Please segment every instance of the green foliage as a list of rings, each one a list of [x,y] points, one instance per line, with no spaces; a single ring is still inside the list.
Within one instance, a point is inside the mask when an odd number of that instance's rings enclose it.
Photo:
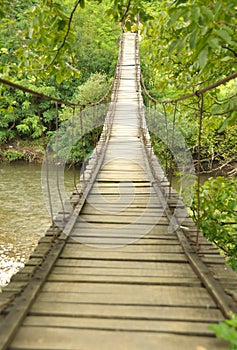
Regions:
[[[209,326],[209,329],[214,331],[215,332],[217,337],[225,340],[229,341],[230,345],[230,350],[237,350],[237,315],[233,315],[232,319],[221,322],[218,324],[213,325]]]
[[[237,65],[237,43],[235,30],[237,26],[236,5],[234,0],[217,0],[208,3],[204,0],[186,0],[173,2],[168,1],[156,2],[149,8],[155,20],[149,21],[144,25],[143,32],[144,39],[141,44],[142,64],[144,71],[145,80],[148,88],[155,95],[160,98],[175,97],[190,93],[216,81],[236,71]],[[212,105],[215,105],[215,110],[211,109],[209,113],[214,114],[218,113],[227,118],[224,125],[234,125],[237,119],[236,106],[236,99],[232,100],[230,94],[228,94],[226,101],[220,102],[215,99],[215,93],[208,97],[212,101]],[[235,82],[235,95],[236,93],[236,80]]]
[[[226,179],[220,176],[215,178],[211,178],[202,185],[200,189],[200,197],[201,201],[200,208],[200,227],[207,238],[218,246],[222,250],[231,266],[237,271],[237,178],[230,178]],[[197,218],[197,194],[192,207],[193,210],[194,218]]]
[[[16,75],[20,78],[31,75],[35,76],[38,79],[47,79],[52,75],[56,83],[60,85],[66,80],[73,79],[81,77],[81,69],[85,75],[84,69],[91,72],[99,71],[113,74],[114,64],[114,59],[117,51],[116,47],[116,43],[119,33],[119,26],[114,23],[112,18],[104,16],[110,5],[107,0],[100,4],[96,1],[90,1],[84,9],[85,2],[81,1],[72,2],[67,0],[59,1],[42,1],[37,2],[24,0],[19,7],[20,1],[16,0],[13,7],[7,3],[7,15],[2,21],[0,28],[2,32],[0,36],[0,52],[2,53],[0,71],[5,76]]]
[[[4,151],[2,155],[6,161],[7,160],[9,162],[13,162],[19,160],[24,160],[25,158],[25,154],[23,152],[14,150],[7,150],[5,151]]]
[[[91,154],[96,145],[97,142],[102,131],[102,127],[99,127],[94,129],[89,133],[85,134],[83,138],[82,138],[73,145],[70,153],[69,162],[79,164],[81,164],[83,160],[83,154],[84,156],[84,161],[86,162]]]
[[[41,137],[43,132],[47,129],[49,130],[53,127],[54,129],[55,119],[55,105],[50,102],[51,101],[36,98],[30,94],[17,90],[13,90],[12,88],[4,87],[1,92],[0,99],[0,142],[3,144],[19,136],[28,137],[29,139],[33,138],[33,139]],[[59,97],[59,95],[53,86],[39,86],[37,90],[42,93],[55,95],[55,97]],[[21,84],[31,89],[36,89],[37,82],[26,80],[28,79],[22,79]]]
[[[152,17],[147,10],[149,6],[149,2],[141,0],[132,1],[130,0],[124,0],[120,1],[116,0],[112,0],[111,2],[112,4],[111,8],[106,12],[110,15],[112,15],[115,20],[116,21],[121,23],[122,27],[128,31],[135,30],[137,29],[137,23],[138,19],[142,23],[152,19]]]
[[[68,129],[72,135],[73,132],[76,140],[78,134],[79,140],[72,146],[63,140],[71,137],[68,133],[62,134],[62,141],[64,145],[61,148],[62,152],[61,157],[65,158],[68,151],[71,146],[69,161],[78,163],[82,163],[82,154],[85,152],[84,156],[86,160],[94,148],[102,130],[103,121],[106,114],[106,104],[100,106],[90,107],[82,112],[82,125],[84,133],[83,137],[80,134],[81,127],[79,117],[80,110],[74,114],[76,119],[73,123],[74,127],[70,125]],[[109,87],[106,75],[97,73],[91,74],[90,78],[83,84],[78,87],[72,97],[72,100],[77,103],[83,104],[87,104],[99,101],[106,93]],[[59,114],[61,125],[72,118],[73,113],[73,109],[67,106],[64,106]]]
[[[105,91],[114,72],[117,57],[120,28],[112,19],[104,15],[111,5],[108,0],[100,4],[96,1],[87,2],[80,1],[69,24],[69,18],[76,3],[72,4],[69,0],[57,1],[22,1],[16,0],[12,6],[9,2],[4,2],[3,8],[7,10],[2,14],[3,18],[0,24],[0,74],[11,81],[48,95],[63,99],[86,103],[99,99]],[[19,138],[31,140],[41,137],[43,132],[49,136],[54,134],[55,128],[55,104],[47,100],[37,99],[29,94],[1,85],[0,96],[0,141],[1,145]],[[71,118],[72,110],[63,108],[59,106],[60,117],[61,121]],[[62,48],[54,58],[70,26],[70,31]]]
[[[73,100],[81,104],[87,104],[99,101],[106,93],[109,87],[109,83],[108,83],[106,75],[102,75],[101,73],[96,73],[91,75],[89,79],[83,84],[78,87],[73,97]]]

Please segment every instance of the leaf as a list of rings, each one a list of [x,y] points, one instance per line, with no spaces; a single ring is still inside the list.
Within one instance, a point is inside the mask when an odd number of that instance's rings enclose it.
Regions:
[[[216,34],[218,36],[223,39],[226,43],[231,44],[232,42],[231,36],[230,35],[226,30],[222,29],[221,29],[217,31]]]
[[[175,3],[177,6],[181,4],[187,3],[189,1],[187,0],[176,0]]]
[[[190,39],[190,48],[193,49],[194,49],[196,44],[197,38],[199,33],[198,30],[195,29],[193,33],[191,34]]]
[[[211,10],[207,7],[205,6],[201,6],[201,13],[210,21],[212,21],[214,17],[214,15]]]
[[[172,25],[181,17],[186,13],[186,9],[181,9],[177,11],[171,16],[169,23],[168,21],[168,26],[171,25]]]
[[[213,49],[216,50],[214,49],[219,49],[220,47],[220,45],[219,38],[215,38],[217,37],[213,38],[208,41],[208,45]]]
[[[206,65],[208,61],[208,53],[209,51],[207,46],[206,48],[201,51],[198,56],[198,61],[201,68],[204,68]]]
[[[80,2],[80,7],[83,8],[85,8],[85,0],[80,0],[79,4]]]
[[[174,40],[173,43],[172,41],[169,47],[168,52],[170,54],[174,51],[177,46],[179,42],[179,39],[176,39],[178,40]]]
[[[222,62],[226,62],[230,60],[233,60],[233,57],[227,56],[223,57],[221,60]]]
[[[62,82],[63,78],[61,72],[62,71],[58,71],[56,75],[56,81],[58,85],[59,83],[59,86]]]
[[[223,123],[219,130],[218,130],[220,133],[224,131],[228,126],[235,125],[237,121],[237,111],[233,111],[230,116],[231,117],[226,118]]]
[[[198,7],[193,7],[191,8],[191,12],[192,18],[190,18],[195,20],[195,22],[198,22],[198,20],[200,16],[200,8]]]

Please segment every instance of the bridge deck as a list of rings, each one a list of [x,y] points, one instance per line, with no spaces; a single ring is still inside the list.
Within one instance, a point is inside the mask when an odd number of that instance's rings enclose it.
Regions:
[[[6,348],[13,350],[38,349],[77,350],[81,349],[150,350],[172,350],[176,349],[199,350],[209,349],[222,350],[229,348],[225,342],[214,338],[213,333],[208,329],[208,325],[222,320],[223,316],[216,302],[204,286],[202,281],[189,263],[189,259],[176,232],[168,233],[169,219],[163,207],[162,198],[158,195],[147,163],[141,138],[138,105],[138,91],[136,83],[135,34],[126,34],[121,69],[120,83],[117,96],[113,126],[102,165],[95,182],[78,217],[67,241],[41,289],[30,305]],[[229,288],[237,285],[237,278],[224,264],[218,252],[202,237],[200,254],[216,276],[224,281]],[[25,269],[34,265],[34,259],[39,259],[42,255],[38,251]],[[41,250],[48,246],[47,236],[41,243]],[[13,281],[7,289],[8,294],[14,286]],[[4,316],[1,327],[4,331]]]

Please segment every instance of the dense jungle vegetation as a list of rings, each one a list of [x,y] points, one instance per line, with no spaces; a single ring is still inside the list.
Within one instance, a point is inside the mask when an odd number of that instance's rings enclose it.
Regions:
[[[122,27],[126,30],[138,30],[138,17],[141,36],[141,59],[142,73],[148,93],[159,100],[169,100],[194,92],[236,72],[237,48],[236,32],[237,24],[237,8],[233,1],[227,0],[216,1],[207,5],[204,0],[150,1],[74,1],[64,0],[60,2],[49,0],[40,1],[30,0],[9,2],[1,0],[0,49],[0,77],[48,95],[78,103],[86,103],[95,101],[102,97],[111,82],[115,69],[118,51],[118,40]],[[214,168],[219,176],[208,181],[201,187],[201,226],[205,234],[214,241],[229,259],[233,268],[237,269],[236,195],[237,80],[233,79],[226,83],[206,92],[202,102],[202,132],[200,153],[201,159],[200,171],[211,176]],[[5,161],[41,159],[44,152],[45,142],[55,133],[55,104],[51,102],[1,84],[0,105],[0,158]],[[177,103],[156,104],[156,110],[167,117],[170,123],[176,110],[176,124],[182,133],[196,165],[198,154],[200,95]],[[166,163],[167,145],[156,137],[154,147],[164,164]],[[60,105],[59,123],[70,117],[72,111],[67,107]],[[81,158],[81,147],[74,147],[73,157],[79,162]],[[94,144],[90,135],[86,138],[87,155]],[[192,215],[196,216],[195,198]],[[146,105],[150,107],[150,102],[145,98]]]
[[[95,1],[73,0],[0,0],[0,77],[23,86],[54,97],[79,103],[86,103],[100,99],[111,83],[115,69],[118,51],[118,40],[122,29],[127,30],[140,30],[141,38],[141,65],[144,82],[148,93],[159,101],[176,99],[181,96],[195,92],[227,77],[233,77],[228,82],[206,92],[183,101],[154,105],[145,97],[146,105],[155,109],[158,114],[165,115],[171,125],[176,117],[175,127],[181,131],[197,168],[198,153],[200,153],[200,171],[210,177],[201,187],[200,225],[205,235],[219,247],[233,268],[237,271],[237,174],[236,142],[237,138],[237,80],[235,75],[237,71],[237,8],[235,0],[216,0],[209,2],[202,0],[149,1],[143,0],[101,0]],[[30,94],[1,84],[0,97],[0,157],[1,161],[28,160],[40,160],[44,152],[45,143],[55,132],[55,103],[42,99],[37,99]],[[154,147],[164,165],[171,164],[167,144],[154,135]],[[63,123],[71,114],[70,108],[59,105],[59,123]],[[74,156],[79,163],[81,158],[81,147],[74,147]],[[89,134],[86,140],[87,155],[94,145]],[[197,195],[192,205],[193,217],[197,216]],[[168,154],[169,162],[165,159],[164,154]],[[201,147],[199,147],[200,134],[201,129]]]

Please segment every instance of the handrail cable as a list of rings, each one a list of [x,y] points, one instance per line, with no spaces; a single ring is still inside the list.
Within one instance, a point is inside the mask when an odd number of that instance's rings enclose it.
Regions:
[[[70,107],[81,107],[83,108],[88,107],[92,107],[100,104],[107,98],[113,87],[113,82],[111,83],[104,96],[100,99],[98,101],[85,104],[80,103],[76,103],[69,101],[61,99],[56,98],[36,91],[23,86],[19,84],[14,83],[2,78],[0,78],[0,82],[4,85],[6,85],[15,89],[20,90],[24,92],[29,93],[38,97],[38,98],[45,99],[52,101],[53,101],[59,104],[63,104]]]
[[[175,103],[203,94],[208,91],[212,90],[219,86],[224,84],[236,78],[237,78],[237,72],[235,72],[222,79],[219,80],[212,84],[208,85],[208,86],[201,89],[195,91],[195,92],[188,94],[182,96],[174,99],[164,100],[158,100],[151,96],[146,87],[144,81],[143,75],[141,73],[141,83],[145,93],[147,97],[153,101],[153,102],[163,104],[171,104]]]

